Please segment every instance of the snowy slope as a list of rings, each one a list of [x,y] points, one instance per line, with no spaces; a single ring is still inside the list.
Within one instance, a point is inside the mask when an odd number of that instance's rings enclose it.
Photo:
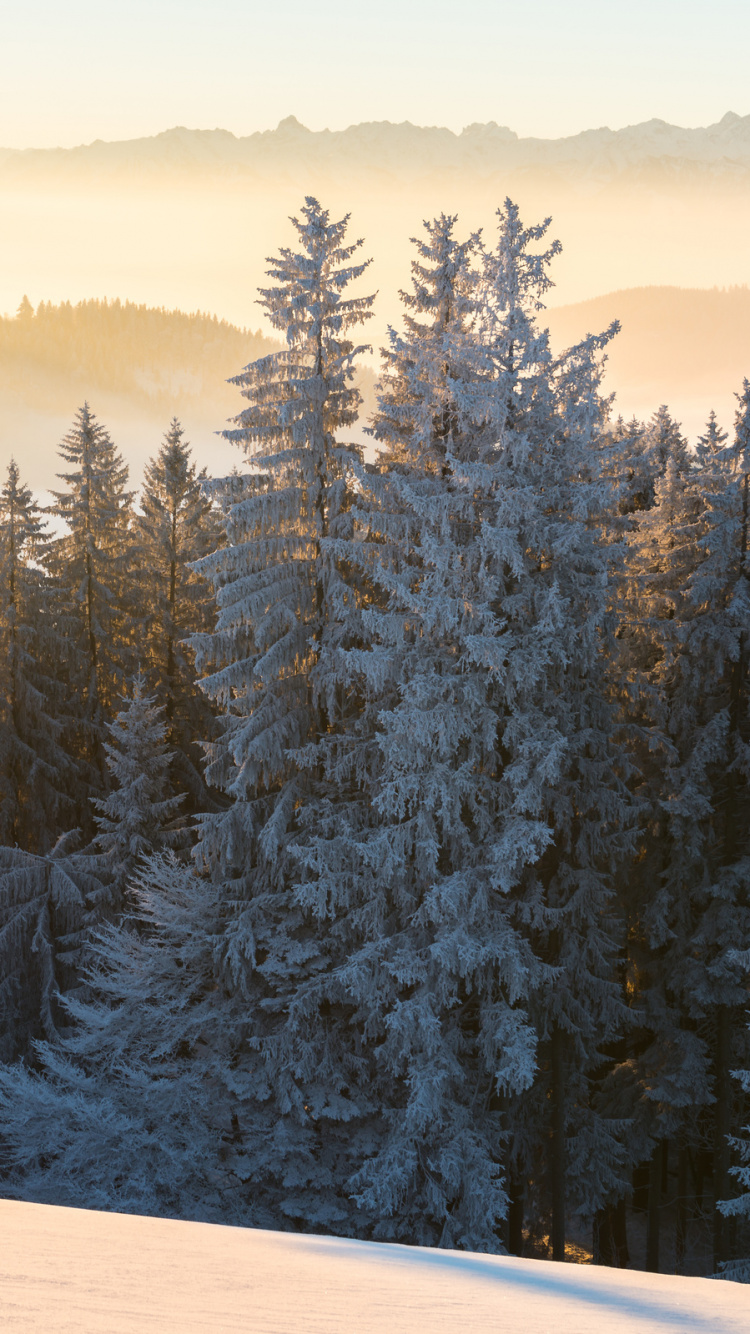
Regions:
[[[743,1285],[500,1257],[491,1257],[74,1210],[0,1200],[0,1326],[5,1334],[28,1331],[62,1334],[128,1334],[141,1330],[169,1334],[185,1331],[255,1334],[627,1334],[750,1334],[750,1289]]]

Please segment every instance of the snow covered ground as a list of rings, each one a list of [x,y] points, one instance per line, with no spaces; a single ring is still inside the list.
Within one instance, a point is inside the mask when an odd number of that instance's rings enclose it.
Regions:
[[[750,1334],[750,1289],[745,1285],[634,1272],[259,1231],[0,1201],[0,1327],[4,1334],[26,1331],[48,1334],[131,1334],[135,1331],[278,1334],[626,1334]]]

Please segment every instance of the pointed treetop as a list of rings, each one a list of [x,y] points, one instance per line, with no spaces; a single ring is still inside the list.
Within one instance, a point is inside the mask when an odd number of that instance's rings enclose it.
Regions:
[[[721,452],[726,444],[728,437],[728,433],[722,430],[717,421],[715,412],[712,408],[703,434],[698,438],[696,446],[696,455],[700,464],[704,465]]]
[[[117,786],[105,799],[94,799],[99,830],[96,841],[103,850],[111,852],[123,862],[123,871],[129,871],[132,860],[174,844],[176,832],[174,820],[183,796],[167,796],[172,755],[167,746],[164,711],[146,691],[145,678],[139,673],[133,683],[131,696],[123,696],[123,707],[108,726],[110,740],[105,747],[108,768]]]
[[[267,257],[268,275],[276,284],[273,288],[260,289],[259,303],[265,310],[272,325],[283,333],[289,346],[295,346],[311,337],[316,338],[324,327],[335,336],[340,336],[353,326],[372,316],[373,296],[343,300],[341,294],[350,282],[360,277],[371,263],[369,259],[357,264],[349,264],[350,259],[364,243],[361,238],[347,246],[344,241],[350,218],[349,214],[337,222],[331,222],[329,213],[313,196],[307,196],[299,218],[290,218],[303,249],[297,254],[288,247],[281,248],[278,256]]]

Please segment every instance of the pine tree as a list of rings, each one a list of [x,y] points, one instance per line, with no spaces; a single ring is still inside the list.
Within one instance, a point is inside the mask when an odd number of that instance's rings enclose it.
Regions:
[[[60,744],[60,724],[52,714],[59,702],[55,697],[52,651],[56,637],[50,609],[51,591],[41,563],[49,546],[45,526],[29,489],[21,483],[17,465],[11,460],[6,483],[0,494],[0,652],[4,665],[0,695],[0,842],[33,851],[46,851],[54,841],[69,806],[65,793],[66,784],[75,778],[75,770]]]
[[[133,694],[107,729],[111,740],[105,744],[106,761],[115,786],[106,798],[95,799],[97,832],[93,841],[81,849],[79,831],[62,838],[45,858],[0,846],[0,1054],[7,1059],[26,1052],[31,1040],[43,1035],[52,1040],[68,1012],[60,1006],[74,998],[91,957],[91,937],[107,921],[117,920],[125,909],[132,910],[127,886],[146,859],[165,849],[184,847],[188,836],[177,813],[183,797],[168,795],[170,755],[166,745],[163,712],[145,692],[142,677],[134,682]]]
[[[600,396],[601,355],[618,325],[552,359],[547,334],[536,324],[549,279],[546,270],[557,248],[528,255],[530,244],[542,238],[548,225],[525,230],[511,201],[500,212],[497,248],[485,261],[488,325],[483,336],[498,370],[499,446],[495,463],[497,510],[485,532],[497,577],[496,614],[502,627],[498,647],[504,654],[504,687],[499,709],[506,816],[510,829],[520,815],[540,829],[535,849],[528,838],[521,842],[525,860],[517,862],[514,892],[530,926],[535,953],[542,961],[528,1001],[540,1044],[540,1074],[529,1092],[512,1102],[515,1168],[521,1181],[534,1177],[529,1222],[544,1203],[548,1180],[553,1258],[564,1259],[566,1211],[592,1215],[602,1204],[624,1193],[622,1131],[599,1095],[608,1053],[629,1023],[619,978],[623,928],[614,901],[614,877],[629,844],[630,811],[621,752],[616,743],[608,664],[614,650],[614,626],[609,615],[609,578],[619,550],[606,533],[618,500],[616,457],[604,432],[609,404]]]
[[[648,425],[650,452],[654,461],[655,476],[663,475],[669,459],[673,460],[678,472],[685,473],[690,469],[690,458],[687,442],[681,431],[680,424],[673,419],[666,405],[661,405],[653,415]]]
[[[152,688],[164,708],[169,744],[174,750],[173,775],[182,788],[192,796],[193,804],[206,809],[208,797],[200,774],[198,743],[208,739],[213,732],[213,715],[205,697],[196,684],[194,656],[186,642],[191,635],[211,630],[215,616],[215,602],[206,581],[191,568],[193,563],[222,545],[222,531],[216,509],[205,494],[206,470],[197,474],[180,422],[174,418],[157,457],[146,468],[137,525],[141,563],[141,601],[145,604],[144,661]]]
[[[700,829],[705,816],[711,743],[700,739],[700,713],[704,686],[701,663],[685,650],[695,612],[689,589],[703,560],[702,542],[706,536],[705,475],[679,472],[679,458],[669,455],[664,476],[656,481],[653,507],[639,515],[629,539],[623,626],[620,639],[626,685],[627,723],[634,763],[633,782],[640,810],[641,835],[636,864],[628,869],[622,898],[628,919],[629,970],[638,980],[639,1039],[629,1064],[636,1081],[630,1088],[629,1156],[634,1166],[649,1162],[649,1204],[647,1224],[647,1268],[658,1270],[662,1154],[667,1140],[677,1146],[678,1170],[683,1185],[677,1210],[676,1263],[684,1265],[687,1240],[687,1158],[702,1152],[702,1125],[711,1094],[710,1048],[700,1027],[686,982],[693,970],[696,888],[702,878]]]
[[[248,1030],[244,997],[221,990],[221,1004],[217,999],[216,959],[220,949],[222,910],[220,897],[210,884],[172,857],[150,857],[132,886],[132,908],[138,926],[103,927],[95,941],[86,994],[64,1001],[66,1029],[51,1040],[35,1045],[35,1071],[24,1065],[0,1067],[0,1129],[6,1194],[39,1202],[261,1226],[273,1225],[253,1186],[244,1186],[264,1145],[241,1137],[237,1114],[264,1078],[245,1042],[236,1047],[236,1035]]]
[[[126,489],[128,472],[104,427],[98,423],[85,403],[59,449],[71,470],[61,475],[69,489],[55,493],[56,503],[50,511],[65,522],[68,532],[53,543],[47,564],[61,592],[59,613],[61,628],[68,641],[67,686],[70,699],[67,724],[74,733],[71,743],[74,755],[85,766],[87,786],[79,796],[80,820],[84,828],[89,826],[88,795],[107,783],[104,749],[106,723],[127,678],[135,632],[131,596],[134,573],[129,567],[129,523],[131,495]]]
[[[641,602],[635,619],[641,624],[641,669],[646,691],[635,679],[648,739],[648,762],[641,759],[651,811],[651,835],[643,864],[638,926],[631,939],[641,938],[641,957],[636,960],[652,1040],[640,1056],[642,1076],[654,1114],[652,1135],[676,1140],[680,1163],[689,1151],[712,1150],[714,1198],[725,1199],[729,1190],[729,1135],[734,1124],[730,1072],[744,1054],[744,1029],[739,1021],[746,1001],[746,973],[740,954],[750,946],[750,912],[746,823],[748,764],[747,625],[747,478],[750,467],[750,385],[746,384],[737,415],[734,446],[702,454],[702,465],[691,475],[681,477],[676,460],[670,461],[655,510],[643,518],[634,541],[640,562]],[[727,1226],[720,1213],[715,1216],[714,1259],[718,1268],[730,1257]],[[658,1268],[657,1216],[654,1209],[649,1267]],[[685,1251],[684,1219],[679,1219],[678,1256]],[[659,1175],[657,1159],[652,1161],[652,1179]]]
[[[316,200],[307,199],[301,220],[293,220],[301,248],[268,261],[274,285],[260,293],[270,322],[286,336],[287,349],[252,364],[235,380],[249,404],[225,435],[247,451],[251,471],[217,486],[226,517],[228,546],[199,562],[196,569],[214,583],[219,611],[215,634],[194,637],[199,669],[214,668],[200,685],[221,710],[219,738],[208,746],[207,781],[234,799],[231,809],[202,820],[198,862],[225,881],[228,917],[224,954],[235,986],[244,989],[258,1021],[257,1040],[267,1056],[257,1098],[266,1105],[273,1096],[278,1118],[255,1180],[280,1217],[294,1217],[301,1226],[343,1226],[348,1207],[341,1197],[342,1172],[333,1166],[336,1151],[321,1143],[320,1127],[312,1126],[295,1070],[283,1060],[274,998],[287,998],[290,979],[327,956],[328,942],[317,923],[306,918],[291,893],[293,863],[288,849],[303,803],[316,778],[300,768],[295,751],[327,730],[344,702],[314,688],[313,679],[324,636],[356,610],[357,595],[335,553],[335,541],[351,529],[349,477],[356,450],[340,441],[339,433],[356,420],[360,396],[353,384],[357,357],[366,349],[353,343],[351,333],[370,313],[373,297],[346,297],[348,287],[367,267],[352,260],[361,243],[345,244],[348,217],[334,224]],[[280,1113],[290,1109],[306,1126],[292,1151],[289,1121]]]
[[[699,464],[703,466],[710,462],[713,458],[723,450],[728,439],[728,434],[720,428],[717,422],[715,411],[711,410],[707,424],[703,435],[699,437],[696,446],[696,457]]]
[[[496,629],[491,611],[482,601],[482,557],[473,541],[484,498],[476,469],[469,485],[456,478],[476,450],[477,423],[470,410],[477,379],[471,325],[476,313],[475,237],[458,243],[452,217],[440,216],[419,243],[403,334],[391,333],[374,433],[386,445],[380,470],[359,469],[361,496],[354,509],[354,533],[331,543],[369,596],[358,618],[349,618],[345,635],[328,632],[315,672],[316,689],[350,704],[300,757],[318,783],[301,811],[293,851],[299,863],[294,900],[326,932],[314,955],[303,955],[278,1009],[287,1016],[273,1054],[296,1074],[295,1099],[311,1110],[310,1125],[289,1121],[298,1144],[305,1130],[313,1147],[338,1145],[339,1193],[359,1206],[348,1226],[371,1226],[375,1236],[486,1248],[496,1244],[495,1228],[504,1211],[501,1098],[532,1079],[534,1038],[521,1004],[532,960],[504,903],[491,776],[497,760],[491,703],[491,671],[474,663],[469,645]]]
[[[45,856],[0,846],[0,1059],[7,1061],[28,1054],[31,1041],[42,1036],[53,1039],[61,1020],[59,998],[79,984],[92,915],[89,904],[101,896],[102,886],[92,859],[71,859],[67,842],[64,838]]]
[[[596,355],[609,336],[589,340],[556,365],[535,320],[556,246],[533,253],[546,228],[524,229],[510,202],[501,212],[498,250],[486,258],[481,298],[469,264],[476,242],[457,244],[451,217],[435,220],[420,247],[404,335],[392,333],[375,433],[386,445],[387,473],[360,468],[353,540],[334,543],[337,553],[360,572],[355,584],[373,591],[348,642],[329,638],[315,672],[331,697],[360,700],[360,710],[311,744],[300,760],[319,777],[318,792],[302,807],[294,850],[302,869],[295,900],[328,927],[329,954],[301,955],[275,1052],[297,1076],[296,1096],[313,1111],[322,1144],[332,1144],[335,1120],[347,1121],[352,1144],[371,1146],[349,1187],[379,1236],[492,1249],[507,1205],[504,1144],[526,1115],[546,1121],[548,1080],[534,1078],[535,1037],[528,1011],[547,1050],[555,1026],[566,1033],[557,1080],[564,1134],[582,1164],[570,1181],[591,1211],[613,1186],[623,1190],[615,1128],[592,1106],[585,1080],[601,1061],[600,1048],[627,1018],[614,974],[620,940],[611,909],[611,865],[621,857],[626,796],[613,768],[610,710],[603,690],[601,642],[606,633],[606,555],[597,538],[595,519],[613,498],[591,469],[603,416]],[[526,1168],[528,1152],[522,1131],[510,1154]],[[315,1029],[326,1015],[325,1044]]]
[[[686,979],[695,1013],[708,1020],[710,1049],[714,1056],[714,1142],[713,1179],[715,1200],[729,1195],[729,1136],[735,1123],[731,1070],[746,1063],[747,1053],[744,1011],[747,1001],[747,960],[750,949],[750,847],[748,843],[748,781],[750,777],[750,738],[747,629],[750,606],[748,539],[750,472],[750,382],[746,379],[738,399],[734,440],[729,456],[717,455],[717,476],[707,495],[708,532],[704,540],[705,558],[690,585],[697,612],[687,650],[694,662],[711,666],[710,677],[704,688],[708,716],[704,725],[703,748],[713,745],[707,758],[713,788],[709,818],[702,824],[704,871],[696,892],[699,911],[691,970]],[[715,1213],[714,1262],[717,1268],[731,1258],[729,1232],[723,1214]]]
[[[177,816],[184,795],[168,795],[173,754],[167,748],[164,706],[157,706],[155,696],[146,694],[144,678],[140,675],[134,681],[131,696],[124,699],[124,706],[108,726],[109,739],[104,748],[113,786],[106,797],[93,799],[97,831],[92,847],[99,855],[102,879],[112,882],[108,893],[116,909],[121,907],[128,883],[142,861],[157,852],[184,844],[186,832]]]
[[[205,822],[206,857],[241,873],[252,845],[262,861],[266,855],[257,839],[269,820],[281,826],[292,817],[298,795],[292,751],[327,724],[312,705],[310,679],[325,621],[349,596],[340,571],[323,546],[323,539],[347,524],[347,472],[353,447],[340,444],[336,434],[356,420],[360,394],[352,385],[357,357],[366,349],[351,342],[349,332],[370,315],[373,298],[344,298],[344,290],[365,271],[366,263],[349,263],[362,242],[344,245],[348,217],[334,224],[316,200],[307,199],[302,220],[292,219],[302,248],[297,254],[286,248],[269,262],[274,286],[261,292],[261,302],[272,325],[286,335],[287,348],[251,364],[235,381],[250,404],[223,435],[246,451],[252,471],[216,487],[226,512],[228,546],[197,563],[196,570],[214,584],[219,609],[216,633],[193,637],[199,670],[214,667],[200,686],[222,711],[222,736],[208,747],[207,780],[236,801],[225,817]],[[274,884],[278,872],[276,850],[269,847],[268,875]]]

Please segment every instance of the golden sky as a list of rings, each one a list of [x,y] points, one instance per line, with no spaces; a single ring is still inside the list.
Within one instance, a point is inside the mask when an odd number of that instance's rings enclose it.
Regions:
[[[206,129],[218,126],[243,134],[272,126],[291,113],[312,129],[339,128],[363,120],[405,120],[460,129],[466,124],[494,120],[527,135],[555,137],[606,124],[613,128],[655,117],[684,125],[712,124],[730,109],[742,115],[750,111],[747,53],[750,42],[750,7],[745,0],[587,0],[382,0],[368,4],[337,0],[137,0],[18,0],[4,11],[0,87],[0,147],[45,147],[150,135],[177,123]]]

